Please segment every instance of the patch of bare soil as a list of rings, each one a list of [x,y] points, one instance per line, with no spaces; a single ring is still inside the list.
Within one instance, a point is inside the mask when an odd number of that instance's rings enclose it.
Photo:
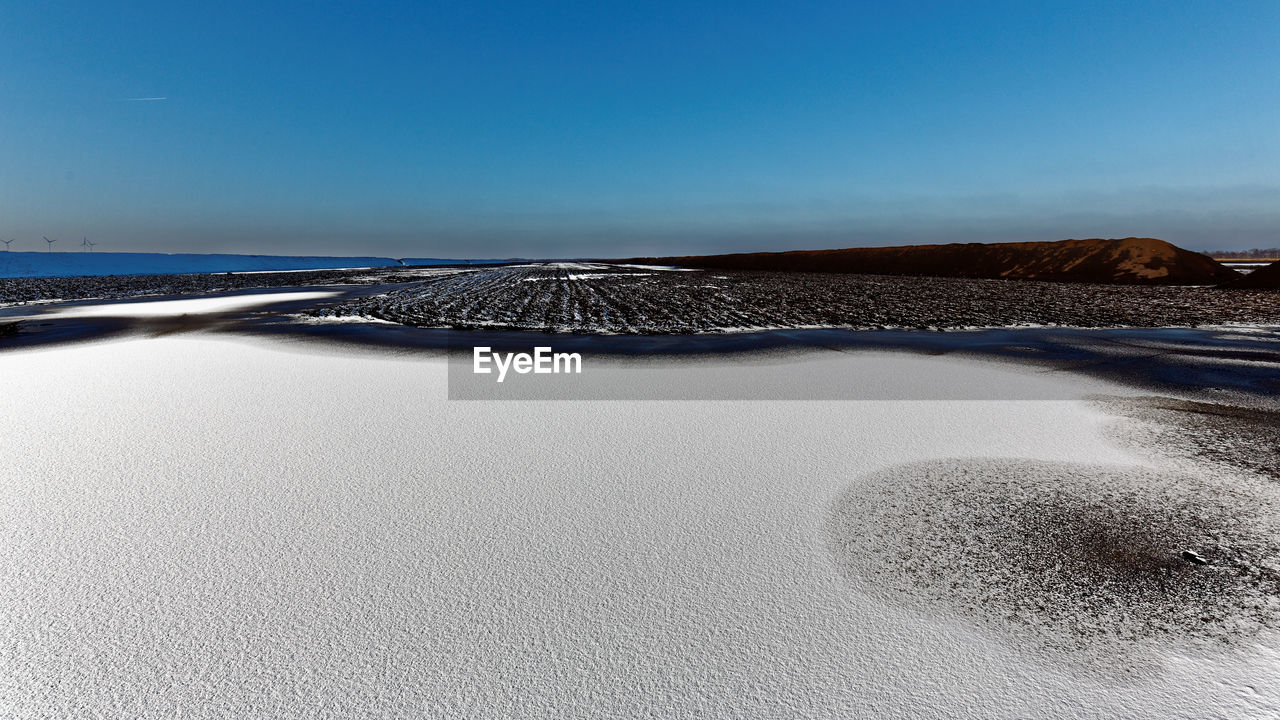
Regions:
[[[1004,459],[955,459],[898,466],[857,480],[837,500],[829,513],[828,530],[833,557],[846,576],[861,589],[896,601],[1003,627],[1050,649],[1128,648],[1142,642],[1230,645],[1280,625],[1280,525],[1277,521],[1277,493],[1265,486],[1148,469]]]

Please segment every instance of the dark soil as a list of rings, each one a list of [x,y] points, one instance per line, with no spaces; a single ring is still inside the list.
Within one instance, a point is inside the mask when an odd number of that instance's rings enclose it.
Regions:
[[[1024,279],[1067,282],[1143,284],[1216,284],[1238,278],[1238,273],[1203,254],[1188,251],[1154,238],[1123,238],[1011,243],[978,243],[755,253],[634,259],[625,261],[699,268],[768,271],[792,271],[950,277]]]
[[[1227,286],[1232,288],[1249,289],[1280,289],[1280,262],[1275,262],[1259,268],[1244,276],[1230,282]],[[1280,303],[1280,297],[1275,301]]]
[[[1235,323],[1280,325],[1280,304],[1273,293],[1200,287],[1112,285],[951,278],[771,272],[673,271],[604,265],[547,264],[511,266],[429,278],[388,292],[317,310],[317,315],[366,316],[412,326],[465,329],[524,330],[589,334],[686,334],[774,328],[941,329],[1043,325],[1070,327],[1189,327]]]

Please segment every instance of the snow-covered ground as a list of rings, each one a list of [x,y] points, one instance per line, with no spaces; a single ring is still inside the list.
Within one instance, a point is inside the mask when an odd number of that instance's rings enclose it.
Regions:
[[[76,318],[117,317],[152,318],[161,317],[174,317],[190,314],[206,314],[237,311],[283,302],[322,299],[339,295],[337,291],[301,291],[299,292],[253,293],[171,300],[146,300],[137,302],[93,303],[52,306],[23,307],[19,312],[10,312],[3,317],[7,320],[20,320],[29,318],[52,319]]]
[[[1113,418],[1086,401],[774,401],[764,386],[757,401],[547,402],[447,401],[447,364],[438,356],[368,353],[195,334],[0,352],[0,717],[286,718],[497,717],[1275,718],[1280,710],[1280,652],[1272,635],[1207,646],[1154,641],[1131,671],[1081,657],[1113,654],[1113,645],[1067,651],[960,614],[926,612],[848,574],[848,547],[833,548],[830,519],[904,463],[1008,459],[1151,472],[1152,458],[1132,453],[1112,440]],[[1021,381],[1026,370],[931,357],[900,365],[891,354],[839,354],[836,369],[857,376],[947,377],[957,385]],[[1063,393],[1075,396],[1111,390],[1092,381],[1057,375]],[[793,365],[751,365],[752,382],[773,371],[784,381]],[[743,367],[729,360],[698,360],[728,377]],[[627,383],[628,365],[588,364]],[[670,383],[690,382],[681,364],[669,364]]]

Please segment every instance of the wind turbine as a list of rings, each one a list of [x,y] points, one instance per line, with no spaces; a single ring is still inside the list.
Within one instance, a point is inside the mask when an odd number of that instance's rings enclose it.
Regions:
[[[98,243],[90,242],[92,241],[87,241],[87,237],[85,241],[86,242],[89,248],[89,252],[93,252],[93,247]]]
[[[48,243],[49,251],[52,252],[52,244],[58,240],[54,239],[56,240],[51,240],[46,236],[42,236],[47,243]]]
[[[91,243],[87,240],[86,236],[82,241],[82,247],[86,249],[87,251],[92,252],[92,248],[95,243]]]
[[[10,251],[9,250],[9,247],[12,242],[14,242],[14,238],[9,240],[4,240],[3,242],[5,243],[6,247],[6,252]]]

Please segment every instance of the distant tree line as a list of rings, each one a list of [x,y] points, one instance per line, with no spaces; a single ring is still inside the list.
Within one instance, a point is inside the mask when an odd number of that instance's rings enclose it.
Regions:
[[[1203,253],[1213,258],[1224,259],[1253,259],[1280,258],[1280,248],[1268,248],[1264,249],[1254,248],[1255,249],[1230,251],[1221,250],[1207,251]]]

